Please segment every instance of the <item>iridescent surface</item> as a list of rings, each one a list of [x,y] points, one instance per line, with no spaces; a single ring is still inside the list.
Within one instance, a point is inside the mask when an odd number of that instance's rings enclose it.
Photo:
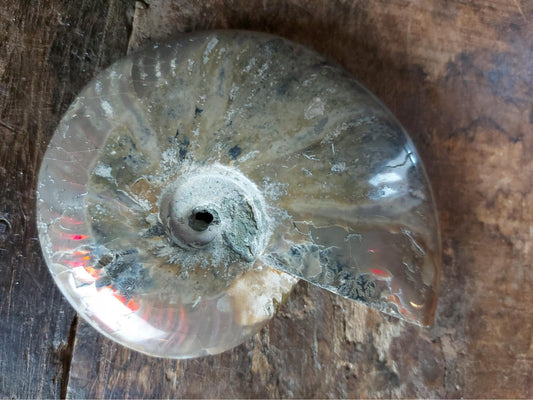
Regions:
[[[440,244],[432,193],[415,148],[397,121],[377,100],[337,66],[304,47],[274,36],[249,32],[217,31],[189,35],[129,56],[104,71],[85,88],[67,112],[52,139],[41,168],[38,192],[39,232],[44,255],[58,285],[80,314],[101,332],[127,346],[155,356],[182,358],[217,353],[235,346],[260,329],[273,314],[278,303],[288,294],[298,277],[343,296],[366,303],[385,312],[419,324],[432,323],[440,272]]]

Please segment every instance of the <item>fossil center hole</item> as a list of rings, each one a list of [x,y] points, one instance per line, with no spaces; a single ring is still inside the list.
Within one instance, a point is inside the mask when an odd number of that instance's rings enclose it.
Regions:
[[[196,211],[195,209],[192,213],[189,219],[189,226],[194,230],[198,232],[205,231],[214,220],[216,224],[214,214],[208,210],[202,210]]]

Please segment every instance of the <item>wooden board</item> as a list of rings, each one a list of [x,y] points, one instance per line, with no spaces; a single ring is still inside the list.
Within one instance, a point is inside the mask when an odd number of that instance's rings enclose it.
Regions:
[[[0,8],[0,182],[3,188],[0,205],[0,359],[0,397],[138,398],[190,397],[533,397],[533,175],[533,3],[522,0],[424,1],[415,0],[337,1],[323,0],[197,1],[57,1],[41,2],[6,0]],[[275,33],[314,48],[344,66],[388,105],[412,136],[427,167],[439,208],[444,250],[444,271],[436,323],[431,329],[416,328],[301,283],[279,313],[259,335],[233,350],[213,357],[182,361],[154,359],[123,348],[100,336],[76,316],[53,285],[40,254],[35,228],[34,191],[39,162],[59,118],[74,96],[96,72],[131,49],[183,31],[215,28],[245,28]]]
[[[72,348],[77,328],[77,319],[73,310],[55,287],[41,254],[35,222],[36,181],[39,165],[48,142],[61,116],[82,86],[100,69],[125,53],[131,27],[131,15],[127,18],[128,7],[120,2],[93,1],[79,2],[3,1],[0,7],[0,187],[0,360],[0,398],[57,398],[66,395]]]

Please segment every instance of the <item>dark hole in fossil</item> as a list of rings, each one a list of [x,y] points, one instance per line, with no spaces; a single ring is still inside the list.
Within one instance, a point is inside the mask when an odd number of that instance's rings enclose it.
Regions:
[[[208,227],[214,220],[213,214],[207,210],[203,210],[199,211],[194,211],[191,215],[189,219],[189,226],[194,230],[200,232],[205,231]]]

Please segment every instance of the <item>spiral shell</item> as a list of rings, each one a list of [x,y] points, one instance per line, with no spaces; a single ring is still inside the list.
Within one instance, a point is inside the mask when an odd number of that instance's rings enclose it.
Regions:
[[[215,31],[184,35],[175,41],[156,45],[122,59],[101,73],[81,92],[63,118],[52,139],[41,166],[38,191],[38,226],[43,252],[54,279],[76,310],[101,333],[140,352],[162,357],[185,358],[217,353],[239,344],[263,327],[299,278],[351,299],[362,301],[385,312],[419,324],[432,323],[440,270],[440,238],[431,190],[417,152],[403,129],[386,108],[343,70],[307,48],[275,36],[242,31]]]

